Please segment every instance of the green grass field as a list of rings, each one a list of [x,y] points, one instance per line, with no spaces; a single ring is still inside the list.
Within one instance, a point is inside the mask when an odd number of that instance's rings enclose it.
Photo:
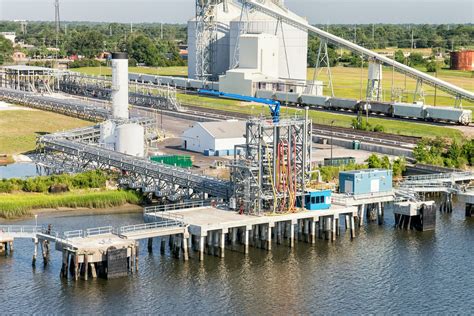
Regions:
[[[0,154],[18,154],[34,150],[36,145],[36,137],[44,133],[49,133],[91,125],[92,123],[78,119],[46,111],[32,110],[10,110],[6,111],[0,111]]]

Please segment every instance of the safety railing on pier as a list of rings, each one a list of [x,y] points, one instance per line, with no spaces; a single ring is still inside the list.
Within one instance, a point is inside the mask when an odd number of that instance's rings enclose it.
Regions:
[[[64,238],[67,239],[80,238],[84,238],[103,235],[114,234],[115,232],[114,228],[111,226],[103,226],[105,227],[101,227],[89,228],[84,231],[85,230],[77,230],[67,231],[63,233]]]
[[[41,232],[41,226],[29,225],[0,225],[0,234],[4,233],[5,234],[13,235],[30,236],[32,237],[37,233]]]
[[[470,180],[474,179],[474,173],[470,172],[454,172],[450,173],[443,173],[424,175],[410,176],[404,177],[404,181],[409,182],[441,182],[445,180],[454,181]]]
[[[84,236],[86,237],[97,236],[102,235],[113,234],[114,230],[112,226],[106,226],[102,227],[92,228],[86,229]]]
[[[144,215],[152,213],[157,213],[164,212],[181,209],[185,209],[201,207],[210,206],[213,202],[210,200],[202,200],[200,201],[193,201],[181,203],[171,204],[161,205],[146,207],[144,209]]]
[[[166,214],[166,217],[163,217],[161,221],[157,222],[148,223],[125,226],[119,228],[119,234],[121,235],[129,233],[136,233],[151,230],[164,228],[175,227],[184,227],[183,217],[175,214]]]

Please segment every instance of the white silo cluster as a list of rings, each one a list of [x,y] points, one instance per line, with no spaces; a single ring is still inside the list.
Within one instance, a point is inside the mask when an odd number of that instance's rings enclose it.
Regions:
[[[104,122],[100,124],[100,145],[108,149],[129,155],[139,157],[143,157],[145,153],[145,134],[144,127],[135,123],[130,123],[129,116],[129,111],[128,68],[128,55],[125,53],[112,53],[112,119]]]
[[[250,10],[242,15],[242,5],[235,1],[228,1],[226,6],[222,2],[216,6],[215,18],[217,22],[215,38],[215,43],[212,49],[214,56],[211,70],[213,77],[218,77],[234,66],[234,61],[239,60],[239,49],[235,49],[239,44],[239,38],[242,33],[275,35],[278,39],[278,78],[306,81],[308,35],[307,31],[280,22],[275,18],[254,10]],[[189,48],[188,61],[188,74],[190,78],[196,79],[196,38],[196,19],[188,21],[188,44]],[[298,19],[305,22],[304,18],[298,16],[287,9],[282,0],[260,0],[267,6],[289,17]]]

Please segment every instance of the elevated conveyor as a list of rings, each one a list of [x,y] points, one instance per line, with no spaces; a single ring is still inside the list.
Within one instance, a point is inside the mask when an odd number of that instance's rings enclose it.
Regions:
[[[434,77],[415,69],[395,61],[349,41],[324,31],[307,23],[294,19],[288,15],[284,15],[254,0],[243,0],[243,3],[252,8],[283,22],[298,28],[306,30],[315,34],[315,35],[328,42],[345,48],[370,58],[382,64],[394,67],[395,70],[417,80],[422,83],[435,87],[448,93],[454,96],[458,99],[463,99],[474,102],[474,93],[461,88],[457,86]]]

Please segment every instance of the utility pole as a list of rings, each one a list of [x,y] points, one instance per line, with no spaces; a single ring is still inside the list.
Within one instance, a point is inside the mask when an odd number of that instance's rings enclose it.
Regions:
[[[161,23],[160,32],[160,39],[163,40],[163,23]]]
[[[411,33],[411,52],[413,51],[414,47],[414,31],[412,28]]]
[[[354,43],[357,43],[357,27],[358,26],[354,25]]]
[[[376,25],[372,24],[372,39],[375,43],[375,26]]]
[[[55,0],[55,5],[54,3],[55,9],[55,20],[56,38],[56,48],[58,48],[59,37],[60,29],[60,15],[59,0]]]

